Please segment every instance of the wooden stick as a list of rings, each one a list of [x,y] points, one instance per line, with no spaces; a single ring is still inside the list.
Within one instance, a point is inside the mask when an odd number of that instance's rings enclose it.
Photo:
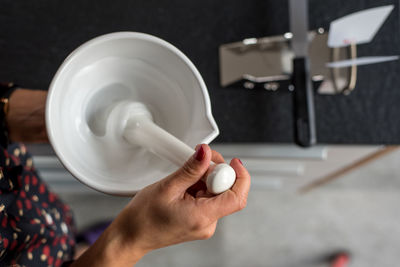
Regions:
[[[301,193],[307,193],[315,188],[323,185],[336,179],[345,174],[363,166],[377,159],[398,149],[400,147],[398,146],[386,146],[386,147],[365,157],[354,163],[344,167],[334,172],[316,180],[300,188],[299,191]]]

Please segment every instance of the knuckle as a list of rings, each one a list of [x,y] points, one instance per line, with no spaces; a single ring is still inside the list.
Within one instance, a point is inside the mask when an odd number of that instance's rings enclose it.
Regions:
[[[157,184],[157,190],[160,192],[168,192],[171,187],[171,181],[167,179],[166,179],[159,181]]]
[[[190,227],[193,232],[201,232],[206,228],[208,227],[209,223],[209,221],[202,216],[193,216],[190,218],[189,225],[192,227]]]
[[[200,235],[200,239],[202,240],[206,240],[211,238],[214,234],[215,233],[215,229],[207,229],[203,231],[202,231]]]
[[[238,210],[240,210],[244,209],[247,205],[247,198],[248,197],[244,196],[240,198],[239,197]]]
[[[185,177],[193,177],[197,176],[197,173],[195,169],[190,162],[188,162],[184,164],[181,169],[182,175]]]
[[[204,226],[204,222],[200,221],[195,221],[191,223],[191,230],[194,232],[201,232],[204,228],[205,224]]]
[[[224,161],[224,159],[222,155],[218,152],[217,151],[213,151],[213,160],[221,162],[222,161]]]
[[[161,181],[160,180],[158,189],[160,193],[161,194],[165,194],[168,198],[172,198],[176,193],[176,189],[177,187],[176,182],[172,179],[166,179]]]

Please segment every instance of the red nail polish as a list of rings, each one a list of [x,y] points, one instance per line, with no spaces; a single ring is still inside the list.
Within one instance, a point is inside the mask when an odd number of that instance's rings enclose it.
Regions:
[[[204,159],[205,153],[205,152],[202,145],[200,145],[200,146],[197,150],[195,155],[195,159],[199,161],[202,161]]]
[[[238,161],[243,165],[242,161],[238,158]]]

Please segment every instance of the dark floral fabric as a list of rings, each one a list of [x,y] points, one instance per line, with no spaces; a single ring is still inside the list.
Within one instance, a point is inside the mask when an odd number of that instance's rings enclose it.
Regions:
[[[75,241],[75,232],[72,214],[70,208],[61,202],[57,195],[50,191],[44,181],[40,179],[33,165],[32,159],[23,144],[12,144],[6,149],[0,148],[0,266],[59,266],[72,258]]]

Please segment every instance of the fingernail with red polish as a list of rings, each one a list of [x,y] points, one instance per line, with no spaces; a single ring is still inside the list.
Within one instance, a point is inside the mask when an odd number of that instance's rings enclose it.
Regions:
[[[199,161],[202,161],[204,159],[205,153],[205,152],[202,145],[201,144],[197,150],[196,149],[195,159]]]
[[[239,159],[237,160],[243,165],[242,161]]]

